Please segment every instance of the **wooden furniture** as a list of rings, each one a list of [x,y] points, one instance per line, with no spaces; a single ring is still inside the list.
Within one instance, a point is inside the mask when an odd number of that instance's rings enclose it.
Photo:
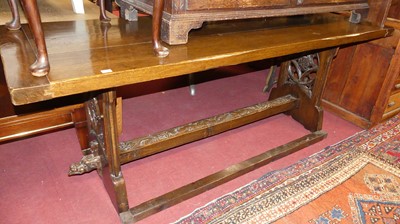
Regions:
[[[347,10],[364,9],[368,8],[368,0],[298,0],[294,1],[282,0],[232,0],[228,1],[220,0],[165,0],[164,12],[162,16],[162,34],[161,39],[171,45],[182,44],[187,43],[189,30],[200,28],[204,22],[211,21],[258,18],[278,16],[299,15],[314,13],[334,12]],[[122,15],[132,6],[139,10],[153,15],[153,5],[155,5],[155,1],[147,0],[115,0],[122,8]]]
[[[73,127],[75,123],[74,112],[77,108],[83,108],[82,102],[78,96],[67,97],[52,101],[48,101],[16,107],[11,102],[3,72],[3,66],[0,62],[0,100],[1,104],[0,109],[0,142],[14,140],[66,128]],[[87,12],[86,16],[75,16],[71,11],[65,11],[63,7],[69,7],[70,2],[63,3],[59,2],[52,4],[50,8],[46,6],[46,10],[42,16],[43,21],[65,20],[89,18],[96,19],[97,6],[90,2],[85,4]],[[10,31],[2,33],[11,43],[18,42],[18,39],[24,39],[24,33],[19,31],[13,32]],[[39,2],[39,8],[47,5],[48,1]],[[55,19],[55,15],[60,17]],[[75,29],[73,26],[71,29]]]
[[[36,0],[20,0],[21,4],[24,9],[25,14],[31,29],[30,30],[34,37],[33,41],[36,47],[35,51],[37,51],[37,57],[33,59],[34,63],[29,67],[33,76],[41,77],[47,75],[50,69],[47,49],[41,22],[40,14]],[[12,16],[12,20],[5,24],[9,30],[17,30],[21,28],[20,17],[18,7],[17,0],[8,0]],[[100,20],[106,23],[110,21],[108,17],[105,12],[105,4],[104,0],[100,0]]]
[[[35,135],[48,133],[54,131],[72,127],[76,127],[78,136],[80,131],[87,131],[85,130],[80,130],[81,126],[85,126],[86,118],[82,118],[81,114],[84,109],[84,105],[82,103],[69,105],[65,100],[58,100],[58,102],[44,102],[16,108],[9,104],[8,98],[0,94],[0,100],[2,103],[2,107],[0,113],[0,143],[10,141],[17,140],[21,138],[30,137]],[[117,106],[118,132],[121,133],[122,129],[122,98],[117,98],[118,101]],[[81,148],[86,150],[87,144],[83,141],[81,141]]]
[[[82,104],[77,105],[73,105],[44,111],[42,110],[35,111],[31,113],[27,113],[22,115],[18,115],[14,113],[4,117],[0,117],[0,143],[2,142],[16,140],[20,138],[50,132],[55,130],[59,130],[65,128],[73,127],[75,123],[74,116],[74,112],[76,109],[83,108]]]
[[[34,104],[26,105],[19,107],[15,107],[11,102],[10,96],[3,72],[3,65],[0,61],[0,100],[1,104],[0,111],[0,142],[15,140],[20,138],[48,132],[51,131],[64,128],[73,127],[73,111],[80,106],[73,104],[79,102],[79,101],[64,100],[50,103],[46,101]],[[74,106],[66,106],[71,104],[73,105]]]
[[[52,62],[52,69],[47,76],[38,78],[31,76],[27,65],[35,57],[33,49],[29,47],[30,37],[23,41],[11,43],[4,35],[0,37],[0,52],[9,91],[13,105],[22,105],[76,94],[85,93],[84,104],[86,121],[83,129],[88,129],[88,133],[80,136],[87,145],[82,160],[71,165],[70,174],[77,174],[97,169],[116,209],[124,223],[137,221],[275,160],[323,139],[326,133],[321,130],[323,112],[320,106],[322,93],[330,63],[338,46],[389,36],[393,30],[389,28],[382,28],[363,21],[357,25],[348,22],[348,17],[331,14],[319,14],[306,16],[274,18],[267,21],[261,20],[247,20],[223,24],[211,24],[200,31],[191,33],[189,44],[171,47],[169,58],[155,58],[152,51],[151,34],[152,22],[150,18],[139,18],[138,22],[125,22],[121,20],[112,20],[111,25],[120,29],[112,29],[98,21],[83,21],[48,23],[43,25],[46,34],[49,57]],[[276,57],[284,57],[278,84],[272,91],[268,101],[170,129],[148,136],[124,142],[118,142],[115,87],[179,76],[218,67],[238,64]],[[176,146],[211,136],[283,112],[287,113],[310,130],[310,134],[273,149],[192,183],[131,208],[129,208],[124,178],[121,169],[121,164],[131,162],[172,148]],[[86,29],[70,30],[63,27],[71,27],[71,23]],[[0,26],[0,33],[6,33],[6,27]],[[298,70],[293,70],[294,64],[299,65]]]
[[[333,63],[323,97],[323,105],[325,108],[363,128],[369,128],[391,117],[400,112],[400,6],[400,0],[393,0],[385,25],[394,27],[395,29],[393,36],[386,38],[365,43],[355,46],[349,46],[341,48]]]
[[[33,35],[37,53],[37,56],[34,63],[29,67],[32,75],[37,77],[41,77],[47,75],[50,69],[50,66],[46,44],[45,40],[39,11],[36,0],[21,0],[21,2]],[[165,57],[169,54],[168,49],[162,46],[160,38],[161,16],[164,3],[164,0],[154,0],[153,16],[152,35],[153,50],[158,57]],[[7,28],[10,30],[17,30],[21,28],[20,17],[18,9],[17,0],[8,0],[8,1],[12,15],[12,20],[6,24]],[[110,19],[106,14],[105,5],[105,0],[100,0],[100,15],[99,20],[104,23],[109,23]]]

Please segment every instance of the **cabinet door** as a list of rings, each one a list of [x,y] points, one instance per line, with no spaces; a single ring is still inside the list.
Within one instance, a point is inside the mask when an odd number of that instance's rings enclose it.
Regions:
[[[394,50],[390,48],[385,48],[369,43],[362,44],[341,49],[339,53],[332,64],[324,94],[324,99],[342,109],[370,121],[373,110],[377,100],[383,83],[386,78],[386,75]]]
[[[388,15],[389,18],[393,18],[399,20],[400,20],[400,0],[392,0],[390,9]]]

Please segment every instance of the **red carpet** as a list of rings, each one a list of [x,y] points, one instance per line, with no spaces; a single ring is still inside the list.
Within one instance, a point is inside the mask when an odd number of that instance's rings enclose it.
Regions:
[[[0,145],[0,223],[99,223],[119,223],[119,219],[108,197],[96,172],[72,177],[67,176],[69,165],[79,160],[81,156],[77,139],[73,129],[70,129]],[[285,115],[280,115],[203,140],[193,143],[135,162],[122,166],[126,180],[130,207],[224,168],[230,165],[258,154],[268,149],[294,139],[308,133],[302,126]],[[261,71],[219,79],[215,81],[196,84],[196,96],[190,96],[188,86],[168,91],[128,98],[124,99],[123,108],[124,129],[121,139],[126,140],[190,121],[200,119],[215,114],[232,110],[234,108],[250,105],[265,99],[266,95],[262,93],[266,71]],[[361,130],[357,127],[329,113],[325,113],[323,129],[328,132],[328,138],[314,145],[193,198],[143,220],[138,223],[169,223],[175,221],[199,207],[246,184],[275,169],[281,169],[326,147],[342,140]],[[128,90],[133,97],[136,91],[140,92],[153,90],[155,86],[139,85],[122,89],[122,93]],[[201,79],[205,74],[199,74],[196,79]]]
[[[376,223],[391,224],[400,223],[400,114],[386,122],[370,130],[361,132],[337,144],[331,146],[284,169],[273,171],[237,190],[213,201],[195,211],[189,215],[179,220],[176,224],[195,223],[286,223]]]

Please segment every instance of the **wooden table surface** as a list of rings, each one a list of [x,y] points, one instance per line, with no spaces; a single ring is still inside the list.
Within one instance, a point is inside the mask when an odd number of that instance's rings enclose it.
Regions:
[[[138,22],[127,22],[121,19],[113,19],[110,26],[105,25],[96,20],[43,23],[49,55],[51,70],[48,76],[39,78],[31,76],[28,67],[34,60],[33,40],[24,36],[30,37],[29,30],[24,27],[23,31],[8,31],[4,26],[0,26],[0,52],[8,87],[14,105],[21,105],[55,98],[70,95],[182,75],[214,68],[281,56],[312,50],[321,49],[388,36],[392,32],[392,28],[380,28],[366,23],[356,24],[349,23],[347,17],[334,14],[313,15],[227,22],[209,23],[200,30],[190,33],[188,45],[168,46],[171,54],[165,58],[158,58],[152,53],[151,34],[151,17],[140,17]]]

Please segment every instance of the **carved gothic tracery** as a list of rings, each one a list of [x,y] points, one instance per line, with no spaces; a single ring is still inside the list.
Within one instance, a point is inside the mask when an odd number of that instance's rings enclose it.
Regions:
[[[288,69],[288,78],[287,82],[292,84],[296,84],[300,86],[307,94],[310,98],[312,95],[312,90],[317,72],[319,68],[319,57],[318,53],[315,53],[291,60]]]

